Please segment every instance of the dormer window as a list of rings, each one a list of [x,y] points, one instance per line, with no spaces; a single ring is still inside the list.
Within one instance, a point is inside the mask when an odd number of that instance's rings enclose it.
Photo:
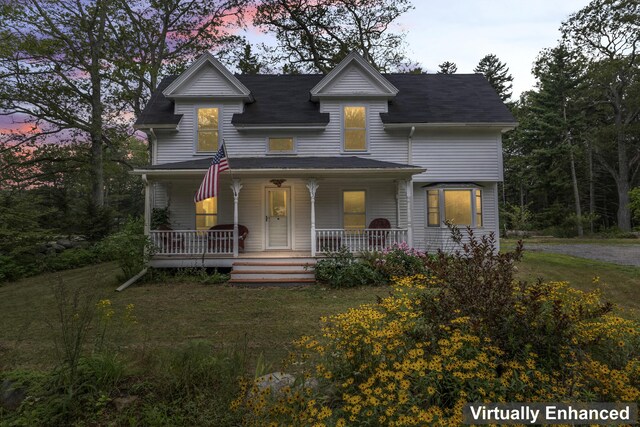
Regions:
[[[366,140],[366,107],[362,106],[345,106],[343,109],[343,145],[344,151],[365,151],[367,147]]]
[[[218,150],[219,144],[219,108],[208,107],[206,108],[197,108],[197,152],[214,152]]]
[[[269,137],[268,140],[268,152],[273,153],[290,153],[294,152],[294,137]]]

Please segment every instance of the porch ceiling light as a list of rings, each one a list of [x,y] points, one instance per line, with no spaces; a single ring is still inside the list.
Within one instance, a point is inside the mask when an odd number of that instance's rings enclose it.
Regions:
[[[285,181],[286,183],[286,180],[284,179],[271,179],[270,182],[280,188]]]

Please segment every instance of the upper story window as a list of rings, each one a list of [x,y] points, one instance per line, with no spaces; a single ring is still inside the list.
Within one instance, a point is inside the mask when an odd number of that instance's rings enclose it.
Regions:
[[[213,226],[217,225],[218,214],[217,205],[217,198],[209,198],[196,203],[196,230],[209,230]]]
[[[197,152],[214,152],[218,150],[219,144],[219,109],[213,107],[209,108],[197,108]]]
[[[269,137],[268,140],[268,151],[274,153],[285,153],[294,151],[294,137]]]
[[[343,109],[343,144],[344,151],[362,151],[366,150],[366,107],[362,106],[345,106]]]
[[[345,230],[357,230],[366,228],[366,196],[365,191],[343,191],[343,225]]]
[[[457,226],[483,227],[482,193],[481,189],[447,189],[431,189],[427,191],[427,226],[432,227],[438,227],[443,226],[446,220]]]

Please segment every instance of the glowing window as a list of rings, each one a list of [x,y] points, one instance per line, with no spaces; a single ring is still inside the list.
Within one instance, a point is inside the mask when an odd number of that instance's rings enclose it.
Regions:
[[[429,190],[427,193],[428,225],[429,226],[440,226],[440,215],[439,190]]]
[[[218,150],[219,128],[219,122],[218,118],[219,112],[218,108],[199,108],[197,111],[197,152],[214,152]]]
[[[427,227],[434,227],[443,226],[444,222],[448,221],[457,226],[463,226],[483,227],[482,191],[479,189],[432,189],[427,191]]]
[[[344,229],[349,230],[357,230],[366,228],[366,222],[365,191],[343,191],[343,221]]]
[[[293,138],[269,138],[269,152],[289,152],[294,151],[294,142]]]
[[[196,230],[207,230],[214,226],[218,224],[218,219],[217,198],[209,198],[196,203]]]
[[[344,134],[344,151],[361,151],[366,150],[366,107],[345,106],[343,112]]]

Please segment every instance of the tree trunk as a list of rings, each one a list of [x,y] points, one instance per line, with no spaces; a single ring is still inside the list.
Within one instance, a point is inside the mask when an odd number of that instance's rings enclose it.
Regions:
[[[589,216],[590,233],[594,233],[595,204],[595,188],[593,172],[593,156],[592,145],[590,141],[588,143],[588,160],[589,182],[589,210],[590,218]]]
[[[626,140],[624,129],[624,125],[622,117],[622,109],[621,105],[616,105],[616,117],[615,121],[617,133],[618,169],[618,174],[615,178],[618,191],[618,198],[619,202],[617,214],[618,226],[620,230],[630,232],[631,230],[631,215],[629,203],[629,192],[630,188],[629,181],[629,167]]]
[[[92,196],[93,204],[98,207],[104,207],[104,181],[103,158],[103,111],[101,91],[102,73],[100,62],[103,56],[103,52],[107,9],[106,4],[100,1],[95,4],[99,11],[96,36],[91,47],[91,67],[90,71],[91,79],[91,108],[91,159],[90,163],[92,175]]]
[[[572,183],[574,198],[577,227],[578,236],[581,237],[584,235],[582,221],[580,198],[576,172],[574,155],[572,146],[569,147],[570,157],[570,164]]]

